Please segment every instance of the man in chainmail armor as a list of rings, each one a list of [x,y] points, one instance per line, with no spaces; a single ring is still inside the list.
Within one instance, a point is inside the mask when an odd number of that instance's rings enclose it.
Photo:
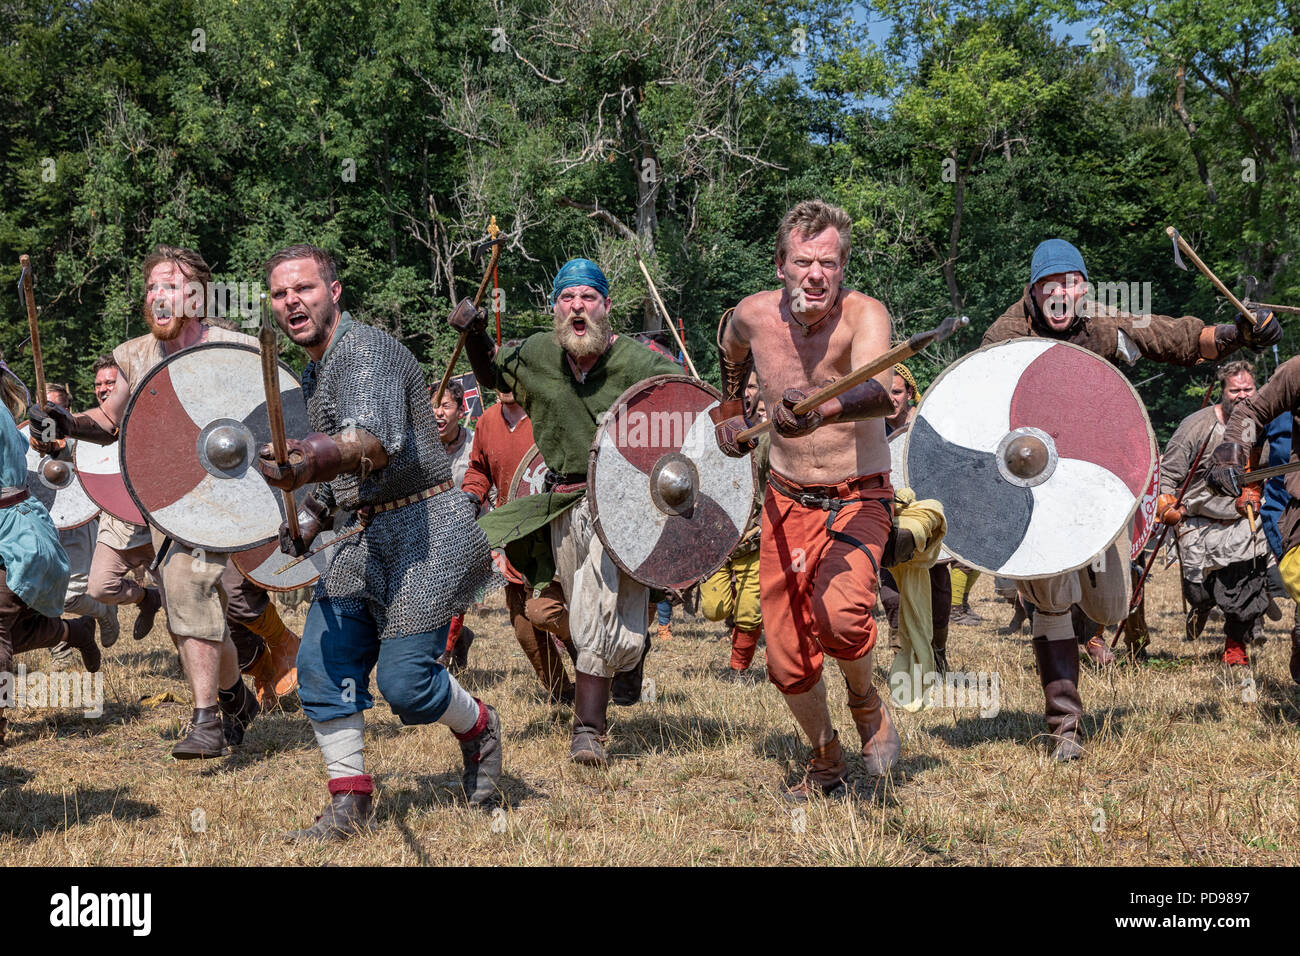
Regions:
[[[262,447],[257,465],[270,485],[284,490],[319,483],[298,516],[301,536],[291,539],[286,522],[281,529],[281,547],[286,553],[303,554],[320,531],[334,526],[337,512],[340,537],[362,528],[333,547],[332,559],[317,584],[299,650],[299,694],[327,764],[330,802],[313,826],[289,835],[298,840],[339,840],[367,826],[372,807],[373,780],[363,766],[363,712],[373,704],[369,689],[370,671],[376,669],[379,689],[403,724],[445,723],[459,740],[464,760],[463,784],[470,804],[485,806],[498,802],[501,767],[500,725],[495,709],[474,698],[436,661],[444,651],[451,617],[465,609],[492,578],[487,538],[474,522],[475,506],[453,483],[450,465],[439,437],[422,370],[411,352],[388,334],[355,321],[339,307],[342,290],[331,255],[312,245],[293,245],[278,252],[265,263],[272,309],[278,326],[312,358],[301,379],[313,433],[289,441],[289,463],[277,465],[271,445]]]

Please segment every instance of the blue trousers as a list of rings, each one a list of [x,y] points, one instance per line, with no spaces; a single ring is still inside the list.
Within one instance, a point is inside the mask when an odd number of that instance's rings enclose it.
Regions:
[[[315,600],[308,613],[297,658],[300,700],[309,719],[322,722],[360,712],[374,706],[369,687],[371,671],[377,667],[377,687],[404,725],[434,723],[442,716],[450,700],[450,677],[436,661],[445,651],[448,632],[446,625],[434,631],[378,640],[378,629],[370,614],[353,601],[335,605],[327,598]]]

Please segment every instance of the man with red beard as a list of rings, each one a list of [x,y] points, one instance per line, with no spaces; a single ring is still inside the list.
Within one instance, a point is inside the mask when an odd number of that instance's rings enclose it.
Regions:
[[[258,713],[258,704],[241,679],[236,648],[231,639],[225,615],[226,598],[221,582],[228,555],[216,553],[196,554],[194,550],[173,541],[158,570],[169,627],[194,698],[193,728],[171,751],[176,759],[210,758],[224,756],[228,739],[234,742]],[[206,324],[203,313],[212,271],[197,251],[159,244],[145,259],[142,269],[145,286],[143,314],[150,332],[119,345],[112,354],[121,374],[119,383],[99,409],[75,416],[56,407],[31,410],[33,432],[106,444],[116,441],[131,394],[150,370],[170,355],[202,342],[230,342],[258,346],[255,338]],[[152,543],[156,553],[166,535],[152,527]]]
[[[790,800],[805,800],[814,794],[843,795],[847,765],[827,704],[823,657],[833,658],[845,679],[850,713],[859,733],[866,770],[873,776],[884,776],[897,760],[901,745],[886,704],[872,683],[872,656],[877,630],[872,616],[882,555],[891,530],[890,456],[882,419],[895,413],[892,368],[799,416],[792,409],[811,392],[882,355],[890,347],[890,317],[883,303],[841,285],[851,243],[851,219],[844,210],[815,199],[796,204],[783,218],[776,237],[775,265],[782,287],[743,298],[718,335],[724,402],[712,412],[719,448],[734,458],[750,453],[757,442],[736,437],[749,426],[742,398],[752,369],[773,422],[768,483],[762,516],[759,577],[769,676],[814,747],[804,780],[786,793]]]
[[[555,276],[551,297],[554,331],[535,333],[518,346],[499,350],[486,329],[486,313],[452,315],[453,327],[467,333],[466,350],[481,387],[511,390],[532,421],[535,441],[549,469],[545,491],[510,502],[479,519],[493,547],[499,547],[530,584],[534,595],[524,609],[531,620],[544,630],[569,630],[578,652],[571,759],[584,765],[606,765],[607,706],[618,674],[620,700],[637,700],[648,625],[648,589],[616,568],[595,532],[586,492],[588,456],[598,423],[623,391],[652,375],[681,373],[674,361],[641,345],[635,338],[611,334],[609,282],[595,262],[578,257],[567,262]],[[566,602],[572,616],[562,623]]]

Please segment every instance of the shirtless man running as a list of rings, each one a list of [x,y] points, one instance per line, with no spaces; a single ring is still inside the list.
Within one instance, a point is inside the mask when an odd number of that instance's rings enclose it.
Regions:
[[[769,674],[812,744],[813,754],[803,781],[788,792],[792,799],[844,793],[847,767],[827,703],[822,673],[823,656],[834,658],[846,681],[850,712],[860,734],[865,767],[872,776],[884,776],[896,761],[901,744],[884,701],[873,686],[871,652],[877,636],[873,616],[881,556],[891,528],[890,460],[883,419],[896,411],[890,395],[892,368],[800,416],[791,409],[809,393],[883,354],[890,346],[890,319],[884,304],[861,293],[840,288],[851,241],[851,220],[842,209],[815,200],[799,203],[785,215],[777,234],[775,261],[783,289],[755,293],[740,302],[719,337],[724,400],[713,414],[720,449],[738,457],[754,448],[754,441],[737,442],[737,436],[747,425],[742,398],[751,367],[756,371],[764,404],[773,412],[770,478],[762,512],[760,583],[762,613],[767,635]]]

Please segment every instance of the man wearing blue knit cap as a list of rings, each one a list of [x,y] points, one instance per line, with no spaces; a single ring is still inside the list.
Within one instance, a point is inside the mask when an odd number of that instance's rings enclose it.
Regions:
[[[1020,299],[992,324],[983,337],[983,346],[1023,337],[1044,337],[1079,345],[1117,365],[1134,365],[1139,357],[1187,367],[1219,359],[1245,346],[1258,351],[1279,342],[1282,330],[1271,313],[1258,316],[1259,327],[1240,314],[1234,322],[1209,326],[1196,316],[1135,315],[1099,304],[1090,298],[1089,276],[1081,252],[1067,240],[1056,238],[1038,244],[1030,261],[1029,280]],[[1051,736],[1056,742],[1052,757],[1060,761],[1074,760],[1083,754],[1079,730],[1083,709],[1078,688],[1079,655],[1070,610],[1076,602],[1093,622],[1112,627],[1128,618],[1132,584],[1127,556],[1130,544],[1126,533],[1104,553],[1101,572],[1085,570],[1016,583],[1021,600],[1035,606],[1032,640],[1044,693],[1046,717]],[[1103,638],[1094,637],[1085,648],[1098,665],[1114,660]],[[1124,635],[1135,658],[1143,655],[1144,638],[1126,626]]]
[[[481,386],[513,392],[533,423],[534,440],[548,467],[545,492],[513,499],[479,519],[493,548],[502,548],[511,564],[526,578],[533,598],[525,603],[525,614],[537,628],[556,635],[576,652],[574,720],[570,759],[582,764],[604,765],[608,702],[634,704],[640,696],[641,670],[648,645],[648,590],[613,564],[596,533],[586,493],[588,454],[598,424],[623,391],[653,375],[681,374],[675,362],[632,338],[611,333],[609,280],[593,261],[575,257],[557,271],[549,299],[553,314],[553,332],[537,332],[516,346],[499,349],[486,330],[486,314],[453,313],[452,326],[466,333],[466,351]]]

